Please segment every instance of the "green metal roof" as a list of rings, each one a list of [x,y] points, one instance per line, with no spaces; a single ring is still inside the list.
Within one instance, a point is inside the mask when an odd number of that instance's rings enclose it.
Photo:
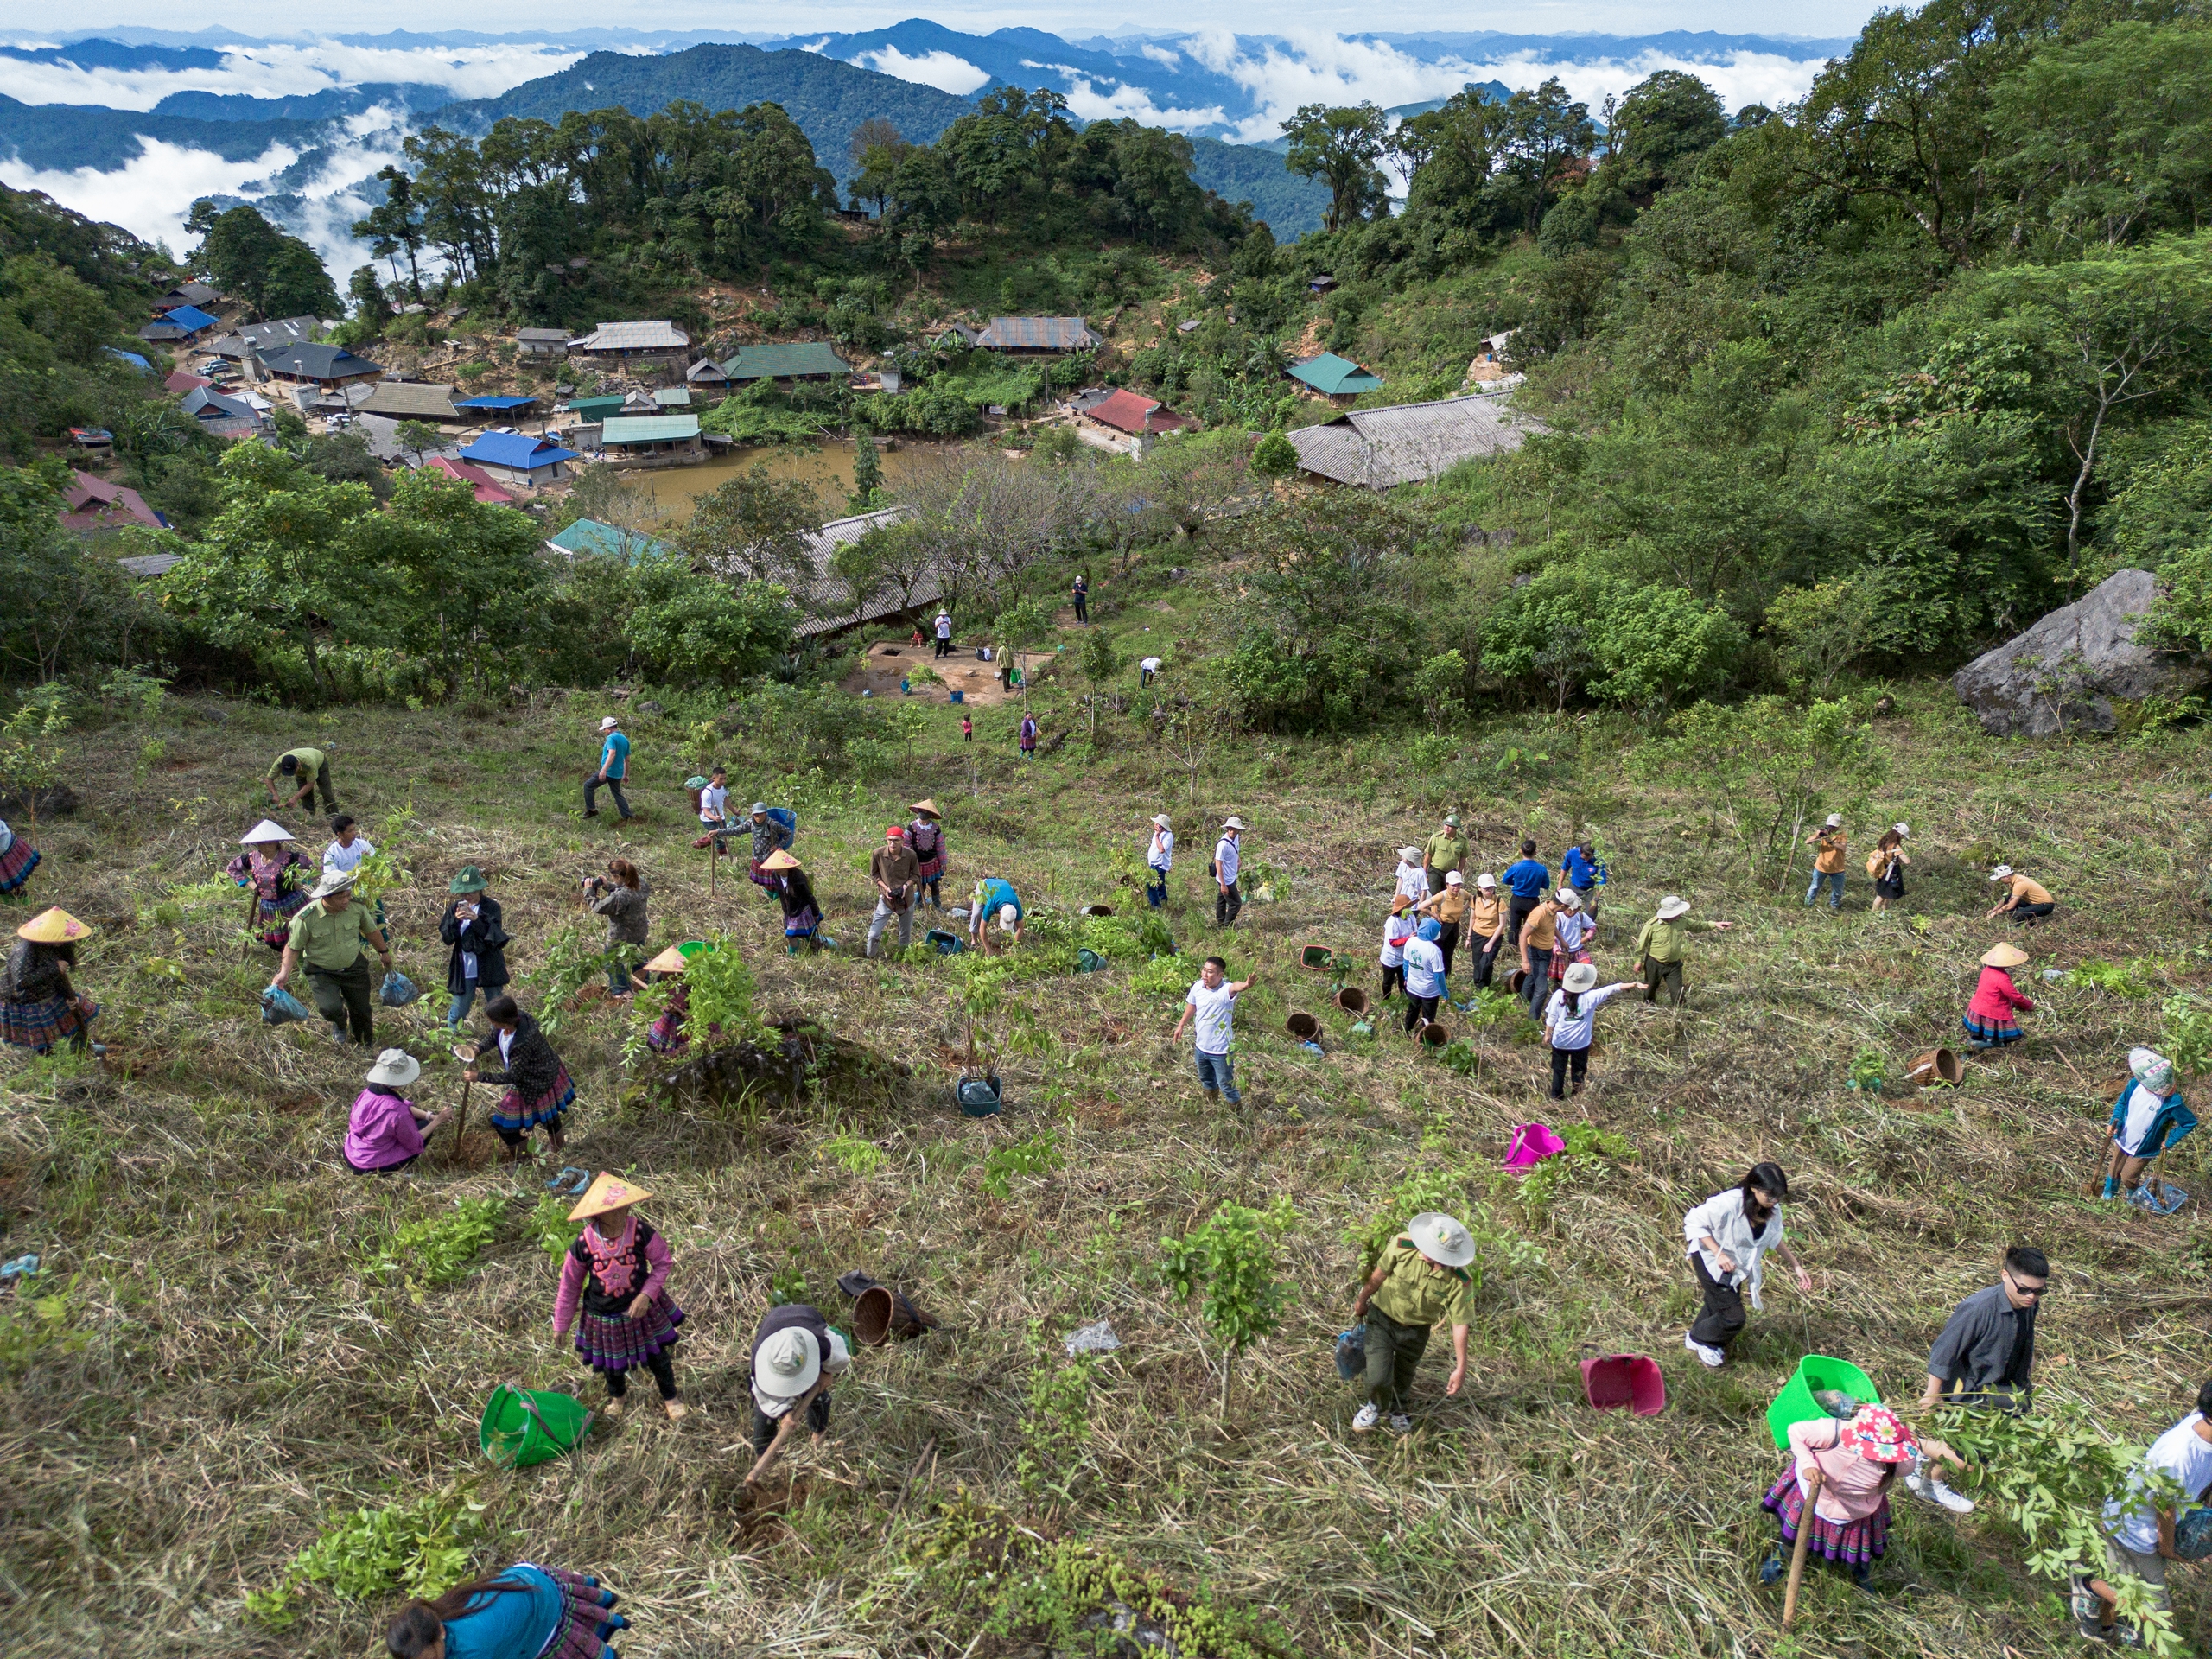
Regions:
[[[1382,386],[1384,381],[1357,364],[1326,352],[1316,357],[1292,364],[1287,372],[1292,376],[1328,396],[1355,395]]]
[[[603,418],[620,410],[626,399],[620,394],[569,400],[569,412],[591,419]]]
[[[657,389],[652,394],[654,403],[664,409],[677,409],[689,408],[691,403],[691,393],[687,387]]]
[[[642,557],[658,556],[677,556],[679,550],[658,539],[588,519],[580,519],[548,539],[549,543],[571,553],[588,553],[633,563]]]
[[[696,438],[700,434],[700,420],[694,415],[608,418],[604,423],[601,437],[602,446],[632,443],[672,442]]]
[[[821,375],[838,376],[849,372],[849,367],[830,346],[822,343],[804,342],[745,346],[724,363],[724,372],[733,381]]]

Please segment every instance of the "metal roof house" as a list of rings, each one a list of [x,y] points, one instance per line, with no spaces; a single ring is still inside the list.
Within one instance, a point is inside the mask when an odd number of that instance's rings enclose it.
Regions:
[[[258,412],[244,400],[220,393],[204,385],[188,391],[181,401],[181,407],[184,412],[206,423],[215,425],[230,421],[242,421],[251,424],[258,422]]]
[[[692,394],[689,387],[662,388],[654,391],[652,395],[654,404],[664,410],[687,410],[691,406]]]
[[[382,378],[383,367],[339,346],[310,342],[299,342],[261,350],[258,354],[264,369],[275,378],[297,385],[313,385],[326,391],[362,382],[373,382]]]
[[[849,365],[827,343],[798,342],[744,346],[721,365],[727,380],[733,384],[744,384],[766,379],[781,381],[810,380],[823,381],[843,378],[850,373]]]
[[[577,453],[563,448],[544,438],[500,429],[485,433],[461,452],[458,458],[481,468],[502,486],[518,486],[532,491],[564,476],[566,464],[581,459]]]
[[[496,482],[480,467],[444,455],[435,455],[425,461],[423,471],[434,470],[470,484],[479,504],[513,505],[514,496]]]
[[[219,326],[219,319],[189,305],[180,305],[138,328],[137,338],[155,343],[189,340]]]
[[[219,302],[220,295],[217,289],[206,283],[188,281],[171,289],[155,302],[156,312],[166,313],[181,307],[204,308]]]
[[[624,466],[662,467],[694,464],[706,459],[697,416],[685,415],[610,417],[603,423],[601,442],[608,460]]]
[[[1192,423],[1187,418],[1175,413],[1162,403],[1123,388],[1089,405],[1081,412],[1090,420],[1128,435],[1147,435],[1183,429]]]
[[[540,543],[550,553],[572,558],[582,553],[616,560],[632,565],[644,557],[657,556],[683,557],[680,549],[651,536],[589,519],[579,519]]]
[[[526,327],[518,331],[517,340],[518,354],[524,357],[566,358],[569,338],[568,330],[557,328]]]
[[[353,406],[361,411],[402,420],[416,420],[434,423],[452,423],[455,418],[452,385],[437,383],[382,381],[370,387],[367,397]]]
[[[304,315],[240,326],[200,347],[211,354],[244,364],[258,352],[313,340],[321,329],[321,320],[310,315]]]
[[[1383,489],[1434,478],[1464,460],[1516,451],[1528,435],[1547,430],[1541,423],[1513,411],[1502,397],[1473,396],[1434,402],[1350,411],[1326,423],[1291,430],[1287,435],[1298,452],[1302,470],[1315,476],[1362,487]]]
[[[454,400],[453,409],[466,418],[487,420],[500,416],[512,416],[534,406],[537,400],[532,396],[507,395],[504,396],[481,396]]]
[[[1292,363],[1286,372],[1315,391],[1332,399],[1349,399],[1383,385],[1382,379],[1356,363],[1332,353],[1326,353]]]
[[[710,358],[705,358],[692,365],[686,373],[685,380],[690,386],[712,389],[724,387],[729,384],[728,376],[721,363]]]
[[[941,582],[935,575],[925,576],[913,590],[907,606],[889,590],[877,595],[865,606],[855,607],[849,585],[834,573],[831,562],[839,549],[857,541],[872,531],[900,523],[912,516],[912,509],[902,505],[872,512],[830,520],[807,537],[815,575],[792,584],[794,596],[805,613],[795,632],[803,638],[831,634],[938,602],[943,594]]]
[[[690,337],[668,320],[644,321],[601,322],[592,333],[568,341],[568,353],[604,367],[656,368],[679,377],[690,365]]]
[[[86,534],[137,524],[154,528],[168,528],[167,520],[151,508],[136,491],[78,470],[67,491],[60,522],[64,528]]]
[[[973,341],[976,347],[1023,354],[1056,354],[1094,349],[1105,342],[1079,317],[994,317]]]

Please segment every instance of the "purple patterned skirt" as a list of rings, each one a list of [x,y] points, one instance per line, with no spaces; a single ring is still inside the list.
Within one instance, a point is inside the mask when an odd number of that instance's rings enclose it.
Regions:
[[[599,1372],[622,1372],[645,1364],[653,1356],[674,1346],[680,1336],[678,1327],[686,1317],[682,1309],[664,1295],[656,1298],[642,1318],[579,1314],[575,1349],[588,1367]]]
[[[1808,1554],[1838,1564],[1854,1567],[1870,1563],[1885,1554],[1891,1511],[1885,1495],[1872,1513],[1860,1521],[1847,1523],[1834,1522],[1814,1511],[1808,1547]],[[1794,1547],[1806,1505],[1798,1480],[1795,1459],[1762,1501],[1762,1508],[1777,1516],[1783,1545]]]
[[[615,1592],[601,1588],[594,1577],[528,1562],[555,1581],[563,1593],[563,1607],[559,1622],[542,1654],[542,1659],[620,1659],[617,1652],[605,1640],[627,1624],[610,1611],[620,1599]]]
[[[35,868],[42,860],[40,852],[18,835],[5,853],[0,853],[0,896],[13,895],[23,887]]]
[[[510,1131],[522,1131],[541,1125],[556,1124],[575,1099],[575,1088],[563,1065],[550,1089],[535,1101],[524,1102],[517,1089],[508,1088],[489,1116],[495,1128]]]
[[[0,1002],[0,1041],[45,1053],[61,1042],[84,1038],[99,1011],[98,1004],[89,1004],[90,1014],[82,1014],[74,1001],[59,996],[32,1003]]]

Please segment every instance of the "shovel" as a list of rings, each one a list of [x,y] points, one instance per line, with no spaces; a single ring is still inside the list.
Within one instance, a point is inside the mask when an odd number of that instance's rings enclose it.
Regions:
[[[455,1116],[455,1133],[453,1155],[457,1159],[465,1131],[467,1117],[473,1084],[464,1079],[462,1101]],[[480,1051],[474,1045],[457,1044],[451,1048],[454,1057],[467,1065],[473,1065]]]
[[[1787,1630],[1792,1624],[1807,1557],[1810,1529],[1815,1518],[1815,1505],[1821,1484],[1821,1474],[1816,1466],[1808,1478],[1801,1483],[1804,1498],[1796,1539],[1793,1549],[1786,1587],[1783,1621],[1783,1629]]]

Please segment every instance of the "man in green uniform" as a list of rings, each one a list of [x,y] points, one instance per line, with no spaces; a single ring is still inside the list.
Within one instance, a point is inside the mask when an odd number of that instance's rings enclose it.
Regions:
[[[1387,1248],[1355,1300],[1354,1313],[1364,1321],[1365,1382],[1369,1397],[1351,1422],[1354,1433],[1370,1433],[1387,1414],[1391,1432],[1403,1435],[1413,1427],[1406,1408],[1414,1373],[1434,1325],[1447,1321],[1452,1325],[1455,1363],[1445,1392],[1456,1396],[1465,1380],[1474,1286],[1466,1269],[1477,1253],[1471,1234],[1461,1223],[1439,1212],[1415,1215],[1405,1232]]]
[[[317,748],[302,747],[285,752],[271,766],[264,779],[271,801],[282,810],[296,805],[310,806],[318,787],[325,812],[335,812],[336,805],[327,753]],[[279,794],[279,779],[289,793]]]
[[[1462,872],[1470,851],[1469,842],[1462,834],[1457,816],[1446,816],[1442,822],[1442,828],[1423,845],[1423,861],[1432,896],[1443,893],[1447,875],[1455,871]]]
[[[274,987],[283,989],[304,962],[315,1005],[340,1045],[347,1039],[349,1021],[353,1040],[363,1046],[373,1046],[372,984],[366,958],[372,948],[381,958],[387,974],[393,969],[388,940],[365,906],[352,903],[354,873],[327,871],[313,891],[313,900],[293,918]]]
[[[1686,997],[1681,969],[1687,937],[1693,932],[1727,931],[1733,925],[1726,921],[1686,920],[1690,904],[1676,895],[1662,898],[1655,918],[1646,923],[1637,936],[1635,948],[1641,959],[1645,1002],[1655,1002],[1662,984],[1668,988],[1672,1004],[1680,1007]]]

